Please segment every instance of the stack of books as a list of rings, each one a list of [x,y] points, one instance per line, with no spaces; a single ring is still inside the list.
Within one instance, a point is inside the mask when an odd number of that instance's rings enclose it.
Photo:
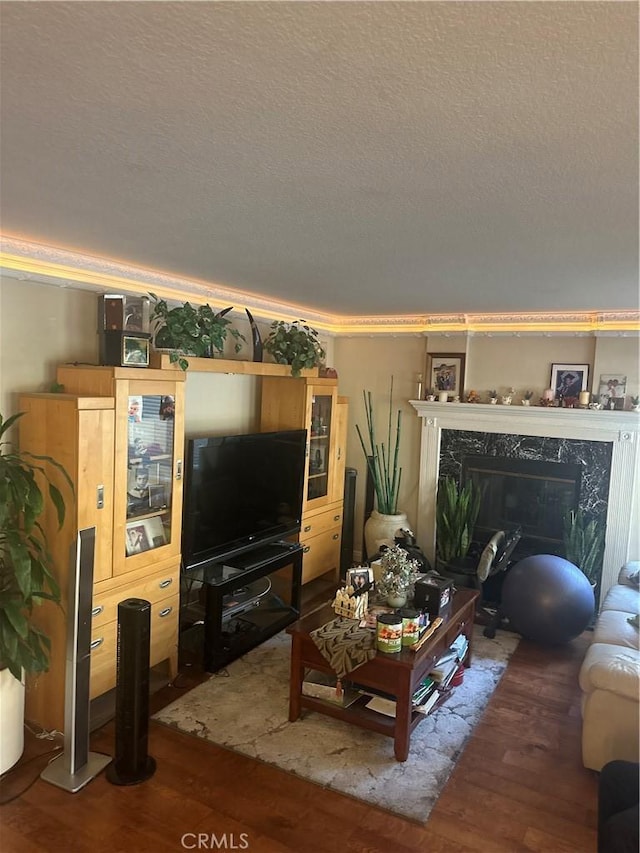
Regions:
[[[450,647],[438,660],[429,674],[432,679],[442,688],[447,686],[455,674],[460,664],[465,658],[468,648],[468,641],[466,637],[461,634]]]

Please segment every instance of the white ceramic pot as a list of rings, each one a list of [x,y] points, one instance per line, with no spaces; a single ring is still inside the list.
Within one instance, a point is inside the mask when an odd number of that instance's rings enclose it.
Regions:
[[[11,768],[21,757],[24,747],[24,702],[25,692],[24,683],[16,679],[7,668],[0,671],[0,704],[2,711],[0,718],[0,775]]]
[[[523,399],[520,403],[524,406],[530,406],[530,400],[528,399]]]
[[[408,527],[407,516],[405,512],[391,515],[386,515],[373,510],[370,516],[365,523],[364,528],[365,543],[367,551],[367,556],[370,560],[379,550],[381,544],[394,545],[396,533],[399,529]]]
[[[405,606],[407,602],[407,594],[389,594],[387,597],[387,605],[395,609],[401,608]]]

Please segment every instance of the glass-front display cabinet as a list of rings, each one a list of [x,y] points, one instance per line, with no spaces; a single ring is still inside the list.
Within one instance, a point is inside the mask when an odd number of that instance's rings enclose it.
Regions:
[[[307,501],[313,500],[327,496],[329,487],[330,439],[332,431],[333,402],[334,398],[332,394],[313,394],[311,398],[311,414],[309,436],[309,457],[307,491]]]
[[[104,501],[113,507],[112,558],[112,578],[152,566],[158,570],[172,559],[179,560],[181,545],[182,461],[184,446],[184,397],[185,377],[181,371],[167,377],[167,371],[154,369],[102,366],[66,366],[58,368],[57,379],[69,393],[114,398],[115,430],[114,442],[103,463],[113,470],[112,502],[105,485]],[[103,572],[100,579],[105,581],[108,576]]]
[[[162,547],[172,540],[171,519],[171,509],[173,502],[175,397],[171,395],[129,395],[127,407],[127,432],[128,436],[126,525],[125,552],[129,556]]]
[[[138,567],[148,560],[160,560],[180,553],[181,520],[183,432],[181,427],[183,416],[181,395],[177,395],[175,384],[170,382],[156,382],[152,383],[132,381],[116,405],[126,406],[126,419],[119,419],[127,436],[118,449],[120,435],[116,440],[116,503],[114,541],[114,573],[118,574]]]

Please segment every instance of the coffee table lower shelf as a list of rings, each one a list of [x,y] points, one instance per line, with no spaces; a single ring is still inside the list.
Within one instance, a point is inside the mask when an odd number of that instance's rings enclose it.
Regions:
[[[395,718],[367,708],[366,704],[373,698],[369,695],[364,695],[346,708],[323,700],[305,696],[301,696],[301,708],[317,712],[357,725],[362,728],[394,738],[396,723]],[[412,710],[410,729],[411,733],[415,728],[427,715]],[[434,707],[438,707],[441,703],[439,699]]]

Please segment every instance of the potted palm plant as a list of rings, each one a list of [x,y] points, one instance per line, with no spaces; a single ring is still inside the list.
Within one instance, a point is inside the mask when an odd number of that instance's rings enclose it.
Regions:
[[[65,505],[60,491],[47,478],[44,464],[54,465],[61,472],[72,490],[72,482],[60,464],[46,456],[38,456],[16,450],[6,438],[8,432],[23,413],[18,413],[5,421],[0,413],[0,692],[2,696],[2,721],[0,727],[0,773],[18,761],[23,749],[24,675],[46,671],[48,667],[50,640],[32,621],[33,609],[44,601],[60,602],[60,590],[53,572],[53,561],[48,549],[45,533],[39,521],[45,505],[42,486],[46,485],[49,498],[55,506],[59,527],[64,523]]]
[[[290,322],[280,320],[272,322],[269,334],[263,344],[264,349],[275,359],[276,363],[290,365],[292,376],[299,377],[302,370],[316,367],[321,363],[326,353],[319,340],[317,331],[302,320],[297,320]]]
[[[229,334],[235,339],[234,349],[236,353],[241,349],[244,336],[231,325],[231,321],[224,315],[232,309],[216,312],[207,304],[193,306],[189,302],[170,308],[167,302],[150,293],[153,303],[151,313],[151,319],[155,332],[154,346],[158,349],[170,349],[170,363],[176,363],[185,371],[189,365],[187,356],[206,357],[213,357],[215,352],[222,353]]]
[[[371,391],[363,391],[366,420],[366,439],[357,423],[356,429],[365,458],[374,489],[376,507],[365,523],[364,534],[368,557],[371,558],[379,549],[381,544],[394,544],[397,530],[408,526],[406,513],[398,510],[398,499],[403,469],[399,465],[399,452],[401,436],[401,409],[397,409],[394,428],[393,407],[393,378],[391,376],[387,418],[387,441],[378,442],[376,418]]]
[[[581,570],[595,589],[601,572],[604,549],[605,531],[604,524],[594,519],[588,520],[582,510],[578,509],[569,511],[564,517],[563,532],[565,555],[566,559]]]

